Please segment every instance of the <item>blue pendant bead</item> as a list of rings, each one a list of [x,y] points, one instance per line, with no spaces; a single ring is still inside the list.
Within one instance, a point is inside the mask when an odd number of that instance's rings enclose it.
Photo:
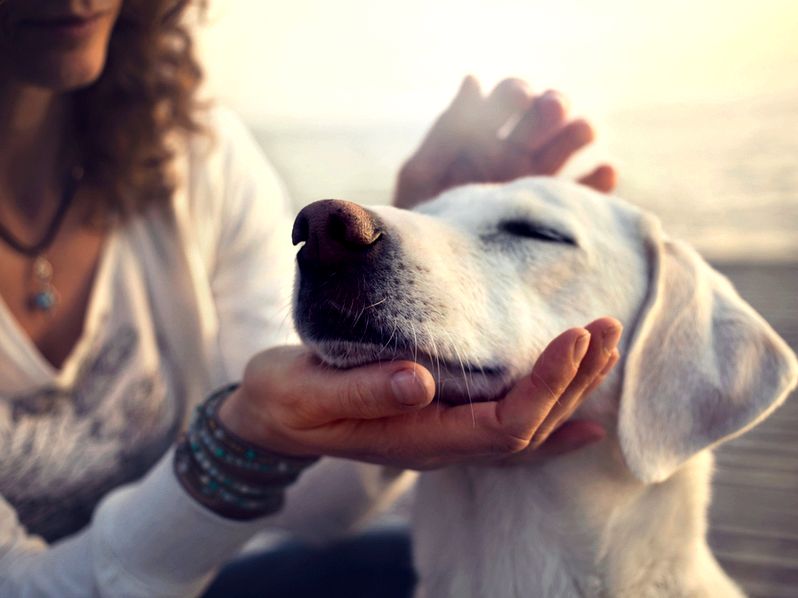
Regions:
[[[44,254],[52,245],[80,186],[84,171],[81,166],[75,165],[70,171],[62,189],[61,199],[52,218],[42,236],[36,241],[32,243],[26,242],[18,238],[10,231],[0,224],[0,240],[17,253],[33,260],[30,276],[35,285],[25,304],[28,309],[48,313],[54,309],[59,302],[59,294],[52,284],[53,274],[53,267]],[[0,0],[1,6],[6,0]]]
[[[56,297],[53,291],[48,289],[36,293],[31,297],[30,302],[32,308],[39,311],[49,312],[56,304]]]

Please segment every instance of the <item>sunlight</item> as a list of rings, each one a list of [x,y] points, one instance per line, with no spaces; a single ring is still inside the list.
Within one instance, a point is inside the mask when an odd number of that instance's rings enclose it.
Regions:
[[[332,3],[308,0],[276,5],[255,0],[241,0],[234,3],[212,4],[210,23],[204,30],[202,47],[212,89],[254,120],[315,119],[355,122],[424,119],[447,100],[464,74],[475,73],[487,86],[511,74],[531,80],[536,87],[558,87],[596,109],[600,107],[778,93],[798,86],[792,73],[798,71],[798,4],[790,0],[688,2],[681,0],[655,5],[627,0],[610,0],[600,3],[577,0],[537,3],[522,0],[408,1],[401,3],[348,0]]]

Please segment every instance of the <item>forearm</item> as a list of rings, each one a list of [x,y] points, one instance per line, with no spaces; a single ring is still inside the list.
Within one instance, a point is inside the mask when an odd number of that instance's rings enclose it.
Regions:
[[[96,596],[106,597],[192,596],[200,592],[218,567],[234,556],[248,539],[264,525],[263,520],[238,522],[221,518],[199,505],[180,486],[172,471],[172,451],[141,481],[113,493],[101,503],[89,528],[82,533],[49,547],[31,540],[25,541],[7,536],[3,540],[5,551],[0,557],[0,596]],[[25,533],[17,527],[3,531],[18,535]]]

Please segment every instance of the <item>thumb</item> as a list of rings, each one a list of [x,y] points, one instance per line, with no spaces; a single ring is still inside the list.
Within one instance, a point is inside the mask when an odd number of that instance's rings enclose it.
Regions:
[[[429,404],[435,394],[435,382],[430,372],[421,365],[411,362],[392,362],[369,365],[345,370],[325,370],[320,375],[324,378],[318,381],[318,388],[328,389],[319,398],[317,405],[329,420],[344,419],[374,419],[402,414],[417,410]]]

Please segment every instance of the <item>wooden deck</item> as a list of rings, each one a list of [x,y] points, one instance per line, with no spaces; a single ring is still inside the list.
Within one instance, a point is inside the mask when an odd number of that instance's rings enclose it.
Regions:
[[[795,392],[792,397],[770,418],[753,430],[716,450],[717,468],[713,485],[714,495],[710,516],[710,543],[726,571],[754,598],[798,598],[798,401]],[[727,274],[739,291],[776,329],[794,349],[798,352],[798,264],[766,264],[762,265],[716,264],[717,268]]]

